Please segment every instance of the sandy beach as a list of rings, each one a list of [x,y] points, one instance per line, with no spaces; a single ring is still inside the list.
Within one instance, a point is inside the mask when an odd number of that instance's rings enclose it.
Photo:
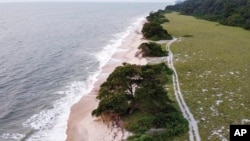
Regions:
[[[138,64],[143,65],[147,63],[146,58],[135,57],[135,55],[138,50],[138,46],[143,42],[142,35],[137,31],[141,31],[142,26],[145,21],[141,21],[140,26],[133,30],[129,34],[122,43],[117,49],[117,50],[113,55],[111,59],[101,69],[101,73],[97,76],[97,80],[94,84],[94,87],[88,95],[82,97],[80,101],[72,106],[70,115],[68,120],[67,131],[67,141],[121,141],[131,134],[127,132],[122,133],[121,129],[117,128],[112,128],[105,123],[99,118],[93,117],[91,115],[92,110],[96,108],[98,104],[98,100],[96,98],[100,85],[105,81],[108,76],[117,66],[122,65],[123,62],[134,64]]]

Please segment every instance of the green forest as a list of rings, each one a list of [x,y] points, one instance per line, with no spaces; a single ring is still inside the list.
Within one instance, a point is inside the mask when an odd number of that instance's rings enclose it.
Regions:
[[[142,32],[143,36],[147,39],[156,41],[159,40],[168,40],[172,39],[172,37],[165,28],[164,30],[163,27],[160,25],[170,20],[166,19],[164,15],[165,11],[161,10],[156,11],[158,12],[152,12],[146,17],[148,21],[148,22],[143,25]]]
[[[124,63],[123,65],[116,68],[109,76],[106,81],[102,84],[97,97],[100,101],[98,106],[92,113],[93,116],[102,116],[103,114],[114,115],[122,119],[125,123],[125,129],[135,134],[127,140],[134,141],[163,141],[168,140],[174,137],[184,133],[188,131],[188,124],[187,120],[183,117],[180,111],[175,107],[173,102],[169,98],[165,86],[171,82],[170,76],[172,75],[173,71],[164,63],[157,64],[153,65],[133,65]]]
[[[250,30],[250,0],[187,0],[183,2],[172,6],[168,6],[164,9],[167,11],[172,10],[180,12],[182,14],[195,16],[195,17],[204,19],[218,22],[221,24],[225,25],[242,27],[245,29]]]

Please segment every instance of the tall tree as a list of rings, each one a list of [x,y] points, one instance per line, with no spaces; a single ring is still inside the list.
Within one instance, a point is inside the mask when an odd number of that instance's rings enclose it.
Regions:
[[[168,77],[166,76],[172,74],[172,70],[167,67],[165,63],[160,63],[162,64],[152,65],[139,66],[137,65],[125,64],[122,66],[116,68],[113,73],[111,73],[107,80],[102,84],[97,97],[100,101],[98,107],[91,113],[96,116],[100,116],[103,113],[112,113],[121,114],[132,113],[134,109],[139,109],[143,111],[151,112],[151,108],[156,110],[171,101],[167,98],[167,93],[164,86],[167,82]],[[152,108],[149,107],[149,105],[152,106]]]

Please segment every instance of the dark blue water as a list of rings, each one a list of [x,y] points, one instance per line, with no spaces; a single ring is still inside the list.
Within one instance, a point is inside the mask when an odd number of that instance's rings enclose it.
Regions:
[[[138,19],[148,14],[150,11],[165,7],[166,4],[154,3],[7,3],[0,3],[0,105],[0,141],[7,141],[25,140],[44,141],[61,141],[66,138],[65,131],[70,107],[91,89],[91,85],[99,68],[108,60],[115,49],[128,34],[135,24]]]

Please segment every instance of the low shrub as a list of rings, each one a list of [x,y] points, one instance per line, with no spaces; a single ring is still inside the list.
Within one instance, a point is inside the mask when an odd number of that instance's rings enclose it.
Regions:
[[[163,51],[160,45],[152,42],[148,43],[142,43],[139,47],[139,48],[141,51],[143,57],[158,57],[167,56],[168,54],[168,52],[167,51]]]

